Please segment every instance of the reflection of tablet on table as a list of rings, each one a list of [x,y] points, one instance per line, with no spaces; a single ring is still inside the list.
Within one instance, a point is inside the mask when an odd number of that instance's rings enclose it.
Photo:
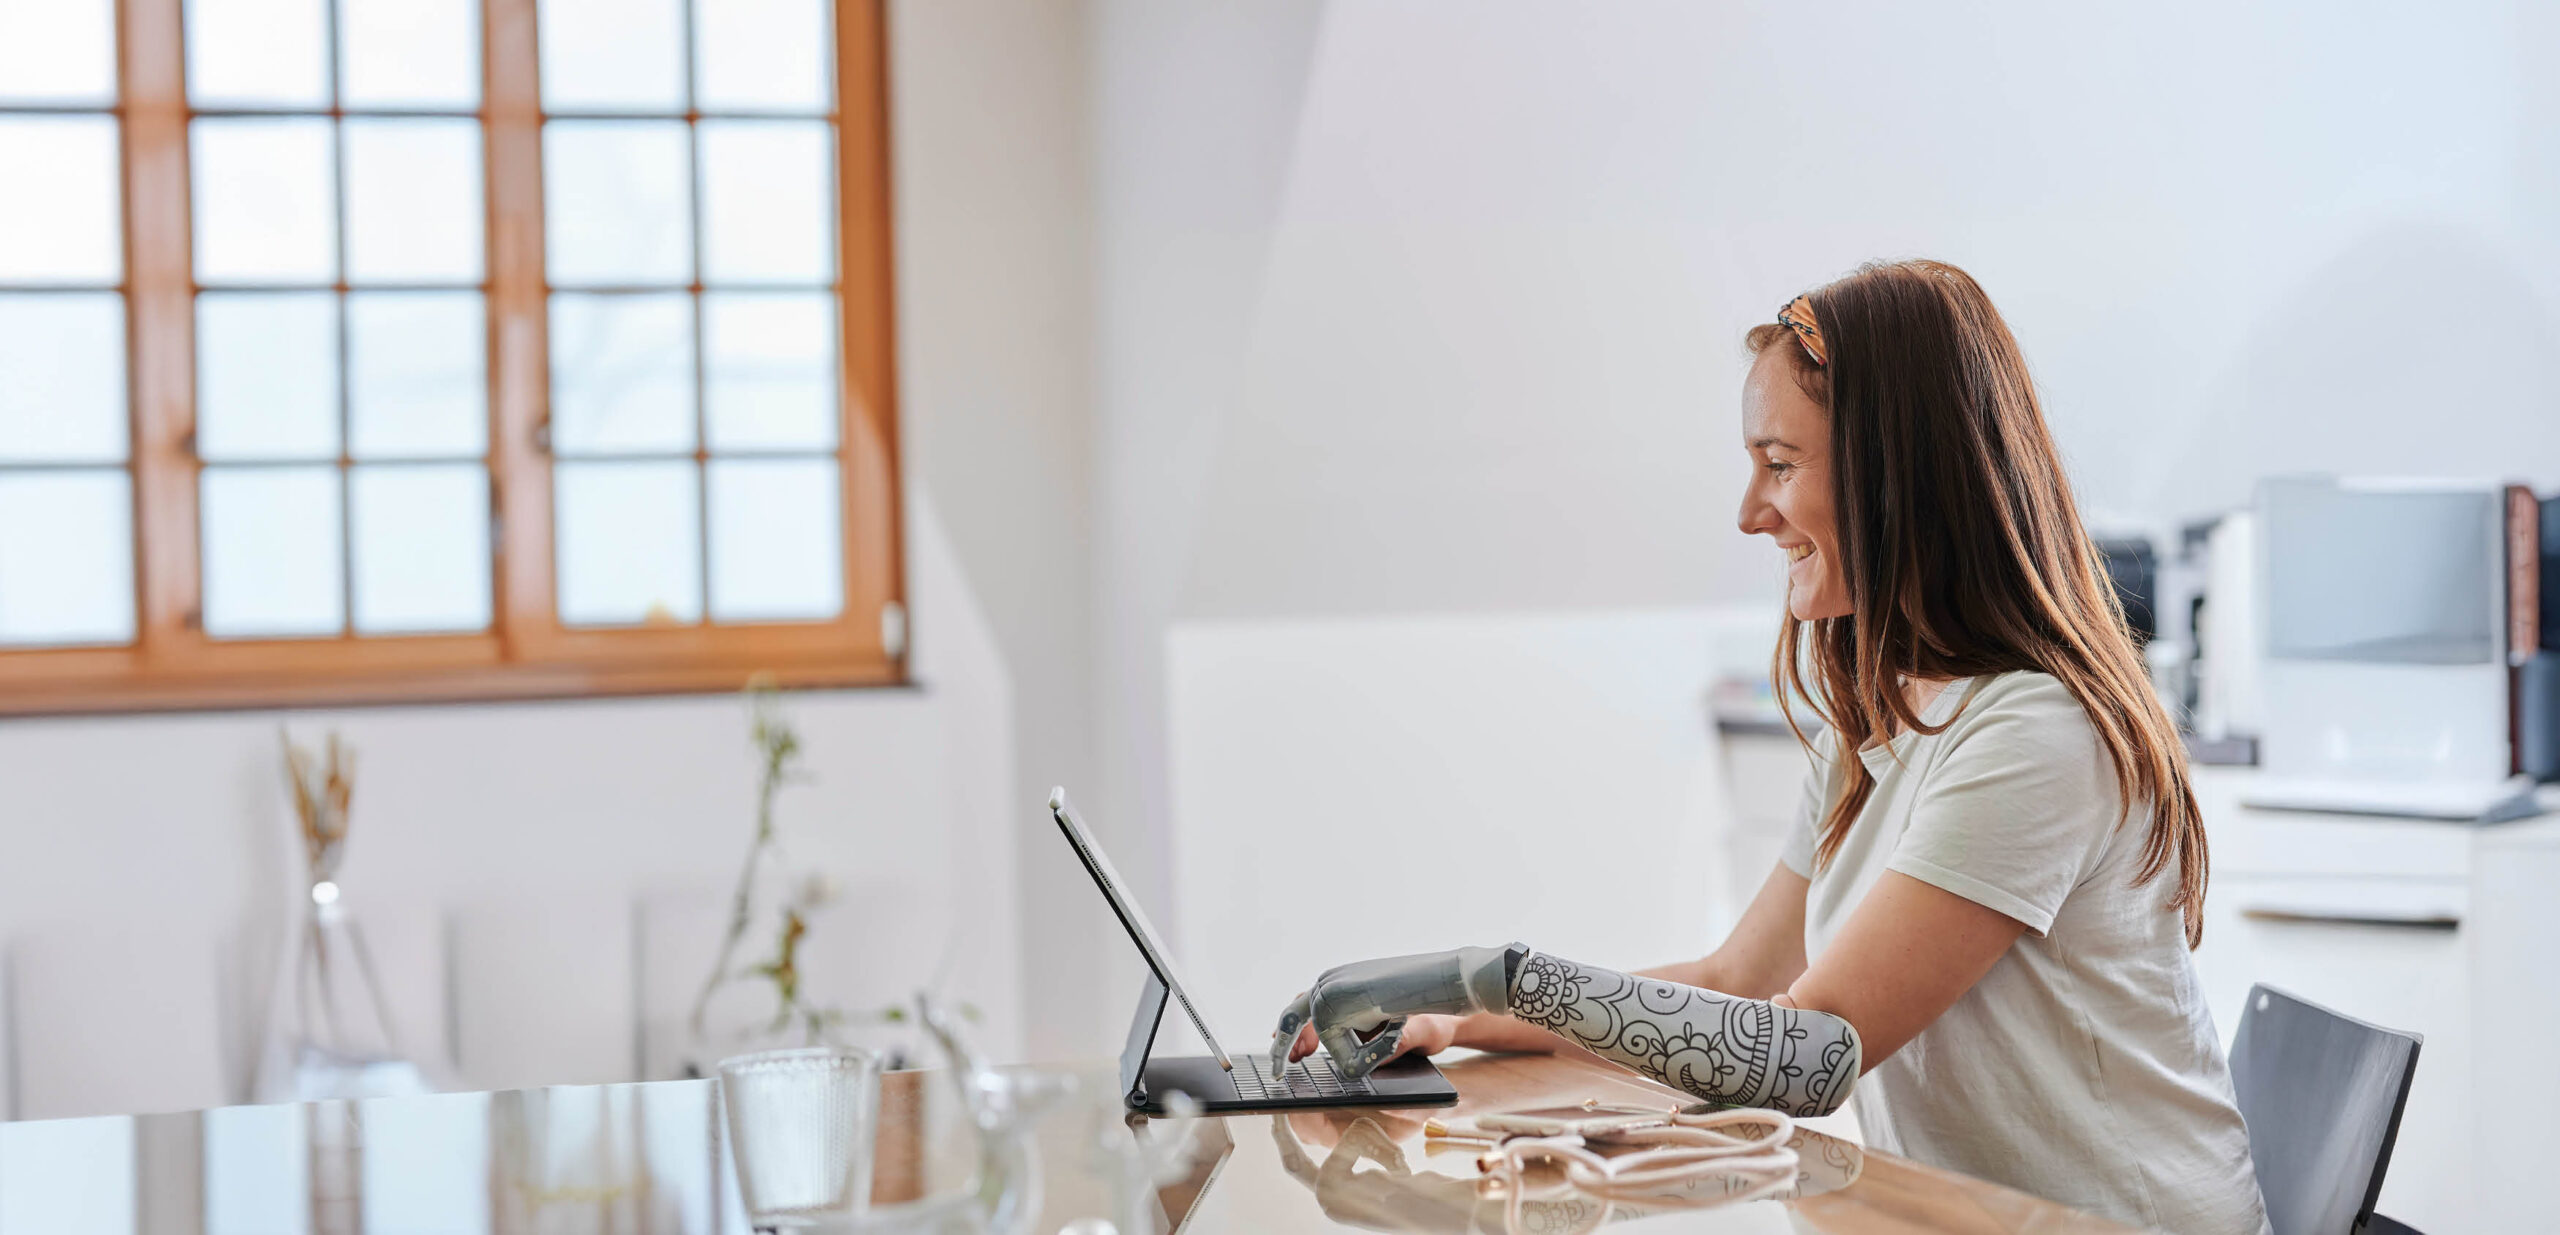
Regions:
[[[1205,1119],[1176,1122],[1160,1129],[1143,1119],[1132,1119],[1134,1133],[1143,1138],[1165,1135],[1197,1135],[1192,1168],[1179,1178],[1160,1186],[1156,1194],[1168,1235],[1178,1235],[1186,1229],[1206,1193],[1234,1151],[1235,1142],[1225,1119]]]

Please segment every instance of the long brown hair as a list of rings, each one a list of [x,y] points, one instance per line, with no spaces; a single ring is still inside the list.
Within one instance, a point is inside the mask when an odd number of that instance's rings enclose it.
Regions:
[[[1953,265],[1932,261],[1875,263],[1808,295],[1828,363],[1811,364],[1788,325],[1755,326],[1746,339],[1754,355],[1780,344],[1801,390],[1828,410],[1839,556],[1854,610],[1848,617],[1785,621],[1773,669],[1782,706],[1801,696],[1835,734],[1836,790],[1820,823],[1817,863],[1829,864],[1873,791],[1874,779],[1854,753],[1878,735],[1944,730],[1923,724],[1901,689],[1904,679],[1944,680],[2031,669],[2055,677],[2085,709],[2113,765],[2126,820],[2141,803],[2152,809],[2135,885],[2147,884],[2176,862],[2178,885],[2169,905],[2181,911],[2189,947],[2199,944],[2209,866],[2206,841],[2181,742],[2151,687],[2095,548],[2085,531],[2017,343],[1977,281]]]

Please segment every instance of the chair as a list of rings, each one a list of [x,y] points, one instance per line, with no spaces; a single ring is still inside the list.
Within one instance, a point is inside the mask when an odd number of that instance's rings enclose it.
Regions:
[[[2263,984],[2252,986],[2229,1060],[2238,1105],[2245,1118],[2257,1175],[2273,1235],[2416,1235],[2409,1228],[2374,1211],[2410,1089],[2422,1039],[2417,1035],[2368,1024]]]

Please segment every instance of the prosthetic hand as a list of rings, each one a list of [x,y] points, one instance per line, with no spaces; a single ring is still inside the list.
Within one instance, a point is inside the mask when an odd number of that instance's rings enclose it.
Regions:
[[[1275,1071],[1288,1063],[1288,1053],[1302,1026],[1313,1022],[1320,1041],[1345,1076],[1364,1077],[1396,1052],[1408,1016],[1424,1013],[1461,1015],[1479,1012],[1508,1013],[1510,978],[1531,954],[1525,946],[1516,943],[1504,949],[1475,948],[1357,962],[1328,970],[1283,1013],[1270,1052]]]
[[[1861,1069],[1860,1045],[1855,1028],[1840,1017],[1565,961],[1515,945],[1501,950],[1479,948],[1355,963],[1328,971],[1281,1016],[1274,1063],[1282,1062],[1301,1025],[1313,1022],[1319,1040],[1345,1075],[1363,1076],[1394,1053],[1406,1017],[1418,1013],[1503,1012],[1645,1075],[1708,1101],[1780,1110],[1798,1116],[1826,1115],[1844,1103]]]

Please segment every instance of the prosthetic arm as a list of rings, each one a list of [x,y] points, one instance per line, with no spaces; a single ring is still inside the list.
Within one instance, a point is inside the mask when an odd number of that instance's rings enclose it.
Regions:
[[[1302,1025],[1314,1024],[1319,1041],[1346,1075],[1362,1077],[1394,1053],[1407,1017],[1414,1014],[1499,1013],[1533,1024],[1623,1066],[1712,1102],[1775,1109],[1802,1116],[1829,1114],[1844,1102],[1861,1068],[1860,1044],[1854,1027],[1840,1017],[1570,962],[1514,944],[1502,949],[1474,948],[1352,963],[1326,972],[1282,1014],[1273,1049],[1275,1063],[1283,1062]]]

